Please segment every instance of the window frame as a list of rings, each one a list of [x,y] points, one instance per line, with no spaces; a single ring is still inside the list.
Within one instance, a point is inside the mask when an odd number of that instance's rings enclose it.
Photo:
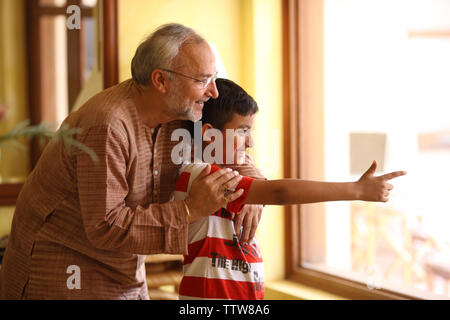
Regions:
[[[28,110],[30,117],[30,124],[35,125],[40,123],[44,120],[44,116],[46,112],[45,107],[41,105],[40,101],[39,74],[39,28],[35,27],[39,24],[39,16],[45,14],[49,15],[62,14],[66,15],[66,7],[80,1],[68,1],[67,6],[61,7],[39,7],[39,0],[28,0],[25,6],[25,15],[27,23],[26,29],[27,33],[26,40],[28,72],[27,76],[28,84]],[[102,57],[101,62],[103,73],[103,81],[105,89],[118,83],[118,7],[117,0],[99,0],[99,9],[101,13],[99,25],[101,29],[99,33],[102,39],[99,39],[99,57]],[[17,198],[24,183],[4,183],[0,185],[0,205],[5,206],[15,206]],[[31,171],[39,158],[40,154],[40,148],[37,142],[30,142],[30,155]],[[92,9],[81,7],[81,15],[92,15]]]
[[[305,114],[305,91],[309,96],[312,90],[307,90],[316,85],[320,88],[313,88],[323,93],[323,75],[308,75],[314,79],[309,79],[307,73],[307,65],[302,63],[306,57],[313,58],[307,46],[313,42],[323,50],[323,41],[317,40],[317,35],[323,34],[324,0],[282,0],[283,57],[283,114],[284,126],[283,130],[285,150],[283,155],[284,161],[284,173],[285,177],[304,179],[306,166],[310,169],[310,164],[305,157],[300,139],[301,133],[300,123]],[[417,297],[385,289],[369,289],[365,284],[327,273],[307,268],[302,265],[302,256],[306,254],[302,249],[301,229],[305,222],[302,218],[302,212],[306,209],[299,205],[285,207],[285,271],[286,279],[351,299],[364,300],[379,299],[390,300],[421,299]],[[306,32],[314,29],[314,39],[308,37]],[[317,246],[323,245],[322,240],[319,236]],[[319,164],[324,159],[318,159]],[[308,110],[308,112],[322,112]],[[308,101],[312,97],[308,96]]]

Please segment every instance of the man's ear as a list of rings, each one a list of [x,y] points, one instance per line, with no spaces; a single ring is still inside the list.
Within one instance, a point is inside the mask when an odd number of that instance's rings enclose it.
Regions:
[[[155,69],[151,74],[151,81],[153,85],[156,89],[162,93],[167,93],[167,91],[168,79],[166,75],[163,71],[159,69]]]

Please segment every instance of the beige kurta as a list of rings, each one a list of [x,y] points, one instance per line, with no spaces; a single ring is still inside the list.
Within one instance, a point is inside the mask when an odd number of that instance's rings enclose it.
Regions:
[[[133,81],[128,80],[96,95],[77,111],[71,114],[64,122],[70,126],[84,129],[76,138],[94,150],[100,161],[96,166],[87,153],[64,147],[61,141],[53,140],[48,144],[35,168],[26,181],[17,201],[12,227],[0,274],[0,297],[8,299],[148,299],[144,263],[145,255],[159,253],[187,254],[187,223],[184,205],[179,201],[168,202],[175,186],[179,168],[171,160],[171,150],[179,141],[170,141],[172,131],[184,125],[184,121],[175,121],[152,129],[140,121],[135,105],[130,96]],[[262,177],[259,171],[251,164],[235,168],[246,176]],[[79,276],[79,288],[74,277]]]

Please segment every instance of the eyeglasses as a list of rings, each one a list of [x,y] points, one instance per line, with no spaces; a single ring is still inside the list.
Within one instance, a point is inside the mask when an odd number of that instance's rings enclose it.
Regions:
[[[205,89],[209,86],[211,82],[216,80],[218,76],[218,72],[216,71],[214,75],[203,80],[197,79],[172,70],[166,69],[160,69],[167,72],[173,73],[180,76],[194,80],[197,83],[201,84],[203,89]]]

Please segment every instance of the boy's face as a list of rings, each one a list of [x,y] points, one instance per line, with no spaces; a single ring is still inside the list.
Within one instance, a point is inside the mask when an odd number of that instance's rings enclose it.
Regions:
[[[255,114],[244,116],[235,113],[231,121],[226,123],[222,132],[224,141],[223,145],[223,149],[224,161],[225,162],[227,158],[227,154],[231,156],[234,151],[234,164],[243,164],[245,159],[245,152],[247,148],[253,147],[253,142],[252,131],[254,123]],[[230,129],[234,131],[234,134],[227,137],[226,130]],[[231,141],[227,142],[227,138],[235,140]]]

